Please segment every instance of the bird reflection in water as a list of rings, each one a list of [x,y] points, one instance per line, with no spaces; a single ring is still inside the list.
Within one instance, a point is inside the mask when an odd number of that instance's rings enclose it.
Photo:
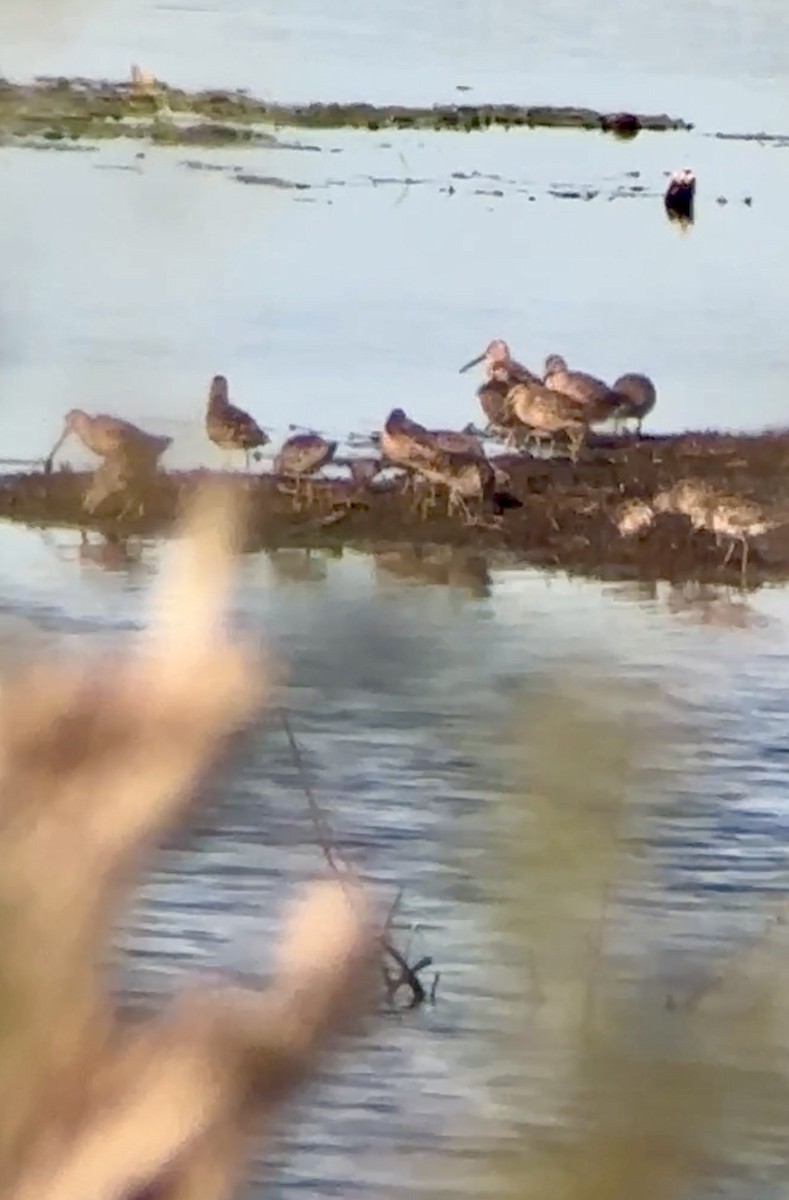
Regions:
[[[313,584],[325,582],[328,574],[327,555],[308,548],[280,548],[266,551],[273,579],[277,583],[308,583]]]
[[[396,579],[402,582],[445,586],[467,592],[472,598],[481,599],[490,597],[492,581],[486,557],[476,552],[447,547],[432,547],[428,549],[414,546],[375,553],[373,557],[376,577],[379,583],[385,583],[387,577]]]
[[[732,586],[718,585],[692,580],[668,584],[650,580],[633,580],[604,589],[606,594],[617,600],[645,606],[663,608],[673,616],[685,618],[699,625],[738,629],[762,628],[771,623],[771,619],[748,603],[741,589]]]
[[[99,540],[91,541],[86,530],[81,528],[77,557],[81,566],[96,566],[109,573],[131,572],[142,567],[142,546],[138,544],[130,544],[130,539],[121,537],[113,530],[97,536]]]

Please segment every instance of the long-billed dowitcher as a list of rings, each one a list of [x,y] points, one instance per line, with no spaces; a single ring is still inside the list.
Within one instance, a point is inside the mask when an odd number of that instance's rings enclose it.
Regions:
[[[382,460],[376,456],[348,456],[340,458],[335,457],[334,461],[337,465],[348,469],[352,483],[359,489],[367,488],[382,470]]]
[[[242,450],[245,454],[246,467],[250,466],[250,452],[254,449],[267,445],[270,439],[250,415],[229,402],[228,381],[224,375],[215,375],[211,382],[207,405],[205,424],[208,438],[223,451]]]
[[[464,373],[476,365],[484,362],[487,379],[500,378],[511,383],[523,381],[529,382],[538,380],[537,376],[521,363],[513,359],[508,345],[503,339],[494,339],[487,346],[484,351],[460,368],[460,373]]]
[[[65,415],[62,432],[45,461],[45,471],[51,471],[55,454],[70,435],[76,436],[88,450],[106,460],[123,460],[131,466],[153,466],[172,443],[172,438],[148,433],[127,421],[104,414],[90,415],[80,409],[73,409]]]
[[[552,354],[546,358],[544,368],[544,382],[547,387],[563,394],[587,406],[588,422],[593,423],[605,421],[616,413],[617,402],[611,388],[602,380],[586,372],[569,369],[565,360],[561,355]]]
[[[643,419],[654,409],[657,397],[655,385],[648,376],[638,373],[626,373],[618,378],[612,386],[612,390],[618,401],[614,417],[617,424],[627,420],[635,420],[637,432],[640,436]]]
[[[420,462],[429,456],[433,447],[429,432],[425,427],[409,418],[402,408],[396,408],[391,411],[384,424],[380,437],[380,448],[385,460],[392,465],[412,469]]]
[[[310,478],[333,460],[337,447],[337,442],[328,440],[317,433],[310,432],[295,435],[286,440],[275,457],[274,464],[275,474],[288,477],[294,481],[294,505],[300,505],[302,494],[302,485],[306,486],[306,499],[308,503],[312,501],[312,482]]]
[[[757,502],[741,496],[722,494],[703,480],[688,478],[654,496],[653,504],[657,511],[680,513],[688,517],[694,529],[713,533],[718,543],[723,539],[729,542],[724,564],[728,563],[738,543],[742,546],[742,581],[746,579],[750,540],[766,533],[784,523],[777,515],[772,516]]]
[[[657,512],[666,513],[673,512],[688,517],[695,528],[704,528],[708,509],[716,490],[705,479],[689,476],[669,487],[658,491],[655,495],[652,502]]]
[[[621,536],[626,537],[631,537],[649,527],[655,522],[656,510],[648,502],[638,499],[633,499],[623,503],[618,509],[614,518],[614,522]]]
[[[491,435],[505,438],[511,435],[513,427],[518,424],[506,399],[514,383],[506,369],[496,367],[490,375],[477,390],[477,397],[487,422],[487,432]]]
[[[484,455],[459,451],[443,451],[436,444],[431,454],[419,463],[415,470],[434,488],[446,488],[448,513],[452,516],[459,508],[468,524],[475,521],[469,507],[469,500],[477,500],[481,509],[492,500],[496,489],[496,471]],[[434,504],[434,493],[423,505],[422,512],[426,516],[427,506]]]
[[[563,433],[567,436],[572,460],[576,461],[588,431],[589,424],[585,405],[571,397],[537,382],[516,384],[509,392],[507,402],[517,420],[527,433],[527,437],[548,435],[553,449],[556,433]]]
[[[718,542],[722,539],[729,540],[729,545],[724,561],[724,566],[729,562],[737,544],[742,546],[741,572],[743,585],[746,580],[750,540],[763,535],[782,524],[777,518],[769,517],[763,507],[756,502],[743,497],[717,495],[712,498],[707,510],[706,525],[715,535]]]

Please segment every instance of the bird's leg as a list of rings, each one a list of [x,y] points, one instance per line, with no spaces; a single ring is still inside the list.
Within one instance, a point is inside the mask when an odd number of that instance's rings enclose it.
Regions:
[[[570,450],[572,462],[577,463],[581,451],[586,437],[586,430],[583,429],[571,437]]]
[[[727,565],[731,558],[736,544],[734,539],[731,539],[729,543],[728,549],[723,561],[724,568]],[[719,539],[719,535],[716,535],[717,542],[720,544]]]
[[[742,540],[742,572],[741,576],[742,586],[745,587],[747,576],[747,569],[749,548],[749,544],[746,536],[743,535]]]

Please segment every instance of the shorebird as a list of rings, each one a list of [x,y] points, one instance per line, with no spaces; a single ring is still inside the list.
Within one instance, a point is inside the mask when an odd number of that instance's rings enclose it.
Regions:
[[[785,522],[777,516],[770,516],[758,502],[739,496],[722,494],[704,481],[692,478],[681,481],[673,487],[657,494],[652,501],[656,511],[682,513],[689,518],[694,529],[713,533],[718,544],[724,539],[730,542],[722,565],[727,565],[738,543],[742,546],[742,583],[746,580],[750,540],[766,533]]]
[[[694,206],[696,186],[696,176],[692,169],[686,168],[672,172],[664,197],[664,204],[668,213],[687,219],[692,219]]]
[[[334,461],[336,465],[348,468],[352,482],[360,489],[369,486],[382,469],[381,459],[377,457],[349,457],[339,458],[335,457]]]
[[[477,364],[484,362],[487,379],[500,378],[509,383],[522,382],[538,382],[538,377],[525,366],[512,358],[508,344],[503,339],[494,339],[488,345],[485,350],[460,368],[460,373],[464,373]]]
[[[301,485],[306,484],[306,499],[309,504],[313,497],[311,477],[333,460],[337,447],[337,441],[330,441],[315,433],[303,433],[294,435],[285,441],[274,460],[274,474],[289,477],[295,481],[292,493],[294,497],[294,506],[300,506],[301,498]]]
[[[656,389],[651,379],[645,375],[637,373],[627,373],[618,378],[611,388],[619,402],[614,417],[616,424],[628,420],[635,420],[638,434],[640,435],[644,418],[652,411],[656,403]]]
[[[420,463],[416,468],[419,474],[431,484],[432,489],[442,487],[447,489],[447,511],[451,517],[459,508],[467,523],[474,523],[476,519],[472,516],[468,502],[477,499],[481,507],[493,500],[496,489],[496,472],[485,456],[480,454],[443,450],[435,446],[431,455]],[[434,503],[434,490],[429,499],[423,502],[422,513],[426,516],[427,508]]]
[[[380,448],[385,463],[402,468],[406,471],[406,487],[413,485],[419,464],[428,459],[435,448],[429,432],[425,427],[409,418],[401,408],[395,408],[388,416],[380,435]]]
[[[587,406],[571,397],[539,383],[521,383],[513,386],[508,395],[507,402],[520,425],[527,431],[527,440],[532,437],[546,435],[550,437],[552,451],[556,433],[564,433],[568,439],[572,460],[576,461],[589,427]]]
[[[706,480],[695,477],[687,477],[668,488],[658,491],[653,498],[653,505],[657,512],[668,513],[673,512],[688,517],[695,529],[706,528],[706,514],[715,495],[715,489]]]
[[[611,388],[602,380],[588,373],[569,369],[564,358],[553,353],[546,358],[544,368],[544,382],[547,387],[586,405],[589,422],[594,423],[605,421],[615,414],[617,404]]]
[[[122,460],[132,467],[154,467],[163,453],[172,443],[172,438],[149,434],[127,421],[104,414],[90,415],[80,409],[73,409],[66,414],[61,434],[46,459],[44,466],[47,473],[51,472],[55,454],[70,435],[76,436],[89,451],[106,460]]]
[[[765,534],[782,523],[778,518],[768,516],[763,507],[756,502],[743,497],[713,493],[703,515],[699,514],[694,524],[696,528],[703,528],[713,533],[718,544],[724,539],[730,542],[723,562],[724,566],[728,564],[737,545],[742,546],[741,574],[743,586],[746,581],[750,540]]]
[[[628,537],[635,535],[653,524],[656,516],[656,511],[652,506],[643,500],[633,499],[622,504],[616,512],[614,522],[621,536]]]
[[[452,453],[458,453],[484,457],[484,452],[480,440],[474,433],[462,431],[442,430],[425,430],[428,436],[439,449]]]
[[[510,378],[507,368],[494,367],[490,375],[477,390],[476,394],[487,421],[487,433],[497,437],[508,438],[517,422],[507,401],[508,395],[515,382]]]
[[[257,424],[251,416],[229,402],[227,377],[215,374],[210,385],[205,422],[207,435],[212,442],[224,451],[244,450],[247,469],[250,464],[250,450],[269,444],[269,437]]]
[[[412,475],[422,479],[430,485],[430,493],[421,499],[420,506],[423,517],[436,501],[437,488],[447,489],[449,513],[461,508],[467,520],[472,520],[468,504],[469,499],[477,498],[483,503],[493,498],[497,487],[497,474],[473,435],[455,433],[451,431],[431,431],[408,418],[402,409],[395,409],[389,414],[381,435],[381,450],[387,461],[408,470]]]
[[[147,69],[140,67],[137,63],[132,63],[130,68],[131,86],[131,90],[138,94],[151,94],[155,92],[157,87],[157,81],[154,73]]]
[[[380,448],[384,458],[390,464],[412,470],[417,464],[429,456],[433,447],[429,432],[425,427],[409,418],[401,407],[390,411],[380,436]]]

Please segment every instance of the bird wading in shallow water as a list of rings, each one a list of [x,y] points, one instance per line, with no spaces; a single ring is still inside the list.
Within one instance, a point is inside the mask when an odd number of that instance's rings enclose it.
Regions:
[[[206,433],[211,442],[226,452],[244,451],[247,469],[250,464],[250,451],[268,445],[270,439],[250,415],[231,403],[229,399],[227,378],[222,375],[215,375],[212,380],[209,391],[205,421]]]

